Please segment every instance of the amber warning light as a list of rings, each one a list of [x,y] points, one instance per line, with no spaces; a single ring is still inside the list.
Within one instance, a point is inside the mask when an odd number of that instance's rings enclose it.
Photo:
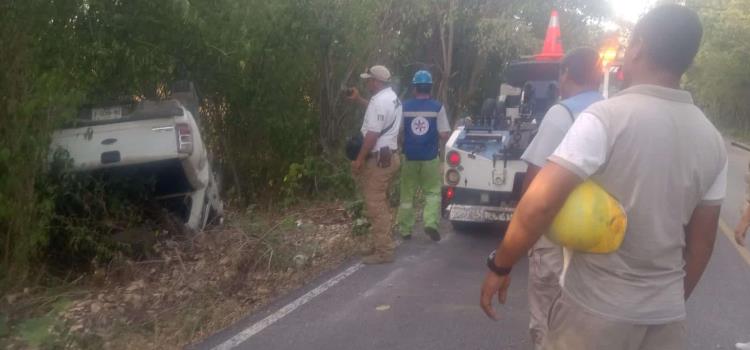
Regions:
[[[611,48],[606,48],[600,52],[600,56],[602,67],[606,69],[608,67],[617,59],[617,55],[618,51],[617,48],[609,47]]]

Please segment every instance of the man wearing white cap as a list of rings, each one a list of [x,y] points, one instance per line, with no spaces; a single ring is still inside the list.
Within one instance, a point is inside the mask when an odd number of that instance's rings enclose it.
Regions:
[[[388,263],[394,261],[393,252],[395,247],[391,234],[393,214],[387,199],[387,192],[400,166],[399,156],[393,154],[398,150],[397,139],[402,117],[402,107],[397,95],[389,85],[391,74],[385,66],[375,65],[360,75],[372,96],[369,102],[360,96],[356,87],[348,98],[367,107],[361,131],[364,139],[358,155],[351,165],[353,173],[357,179],[364,198],[366,214],[371,226],[373,253],[362,260],[366,264],[377,264]]]

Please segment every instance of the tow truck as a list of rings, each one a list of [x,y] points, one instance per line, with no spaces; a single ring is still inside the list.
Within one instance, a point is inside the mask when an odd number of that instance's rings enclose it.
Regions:
[[[499,98],[485,100],[480,115],[476,120],[468,118],[454,130],[446,144],[443,195],[444,214],[458,231],[472,224],[483,223],[506,223],[510,221],[521,195],[527,164],[520,158],[535,135],[545,113],[558,99],[558,78],[560,61],[564,54],[560,38],[558,15],[553,9],[542,51],[537,55],[510,63],[506,70],[505,81],[501,84]]]
[[[509,64],[497,99],[488,99],[483,105],[479,118],[475,120],[468,118],[453,131],[446,145],[443,192],[443,213],[458,231],[478,223],[509,223],[521,196],[527,164],[520,158],[536,134],[538,127],[549,108],[558,101],[558,82],[560,62],[564,54],[560,38],[558,15],[553,9],[541,53]],[[624,82],[621,62],[622,48],[617,35],[607,41],[600,53],[604,76],[601,91],[605,97],[614,96],[622,87]]]

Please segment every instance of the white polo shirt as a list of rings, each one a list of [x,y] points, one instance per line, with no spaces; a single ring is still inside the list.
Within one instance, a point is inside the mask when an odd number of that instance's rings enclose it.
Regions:
[[[392,150],[398,150],[398,134],[401,126],[402,114],[402,106],[395,92],[389,86],[380,91],[371,98],[366,111],[361,131],[364,137],[368,131],[380,133],[392,124],[394,125],[386,132],[380,135],[372,151],[375,152],[383,147],[387,146]]]

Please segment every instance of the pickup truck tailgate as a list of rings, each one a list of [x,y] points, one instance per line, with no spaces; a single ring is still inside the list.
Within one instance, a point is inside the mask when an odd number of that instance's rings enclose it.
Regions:
[[[66,149],[73,158],[75,169],[80,170],[90,170],[187,157],[189,155],[179,153],[178,149],[174,118],[164,118],[132,121],[110,124],[59,130],[54,133],[51,146],[53,151],[59,148]]]

